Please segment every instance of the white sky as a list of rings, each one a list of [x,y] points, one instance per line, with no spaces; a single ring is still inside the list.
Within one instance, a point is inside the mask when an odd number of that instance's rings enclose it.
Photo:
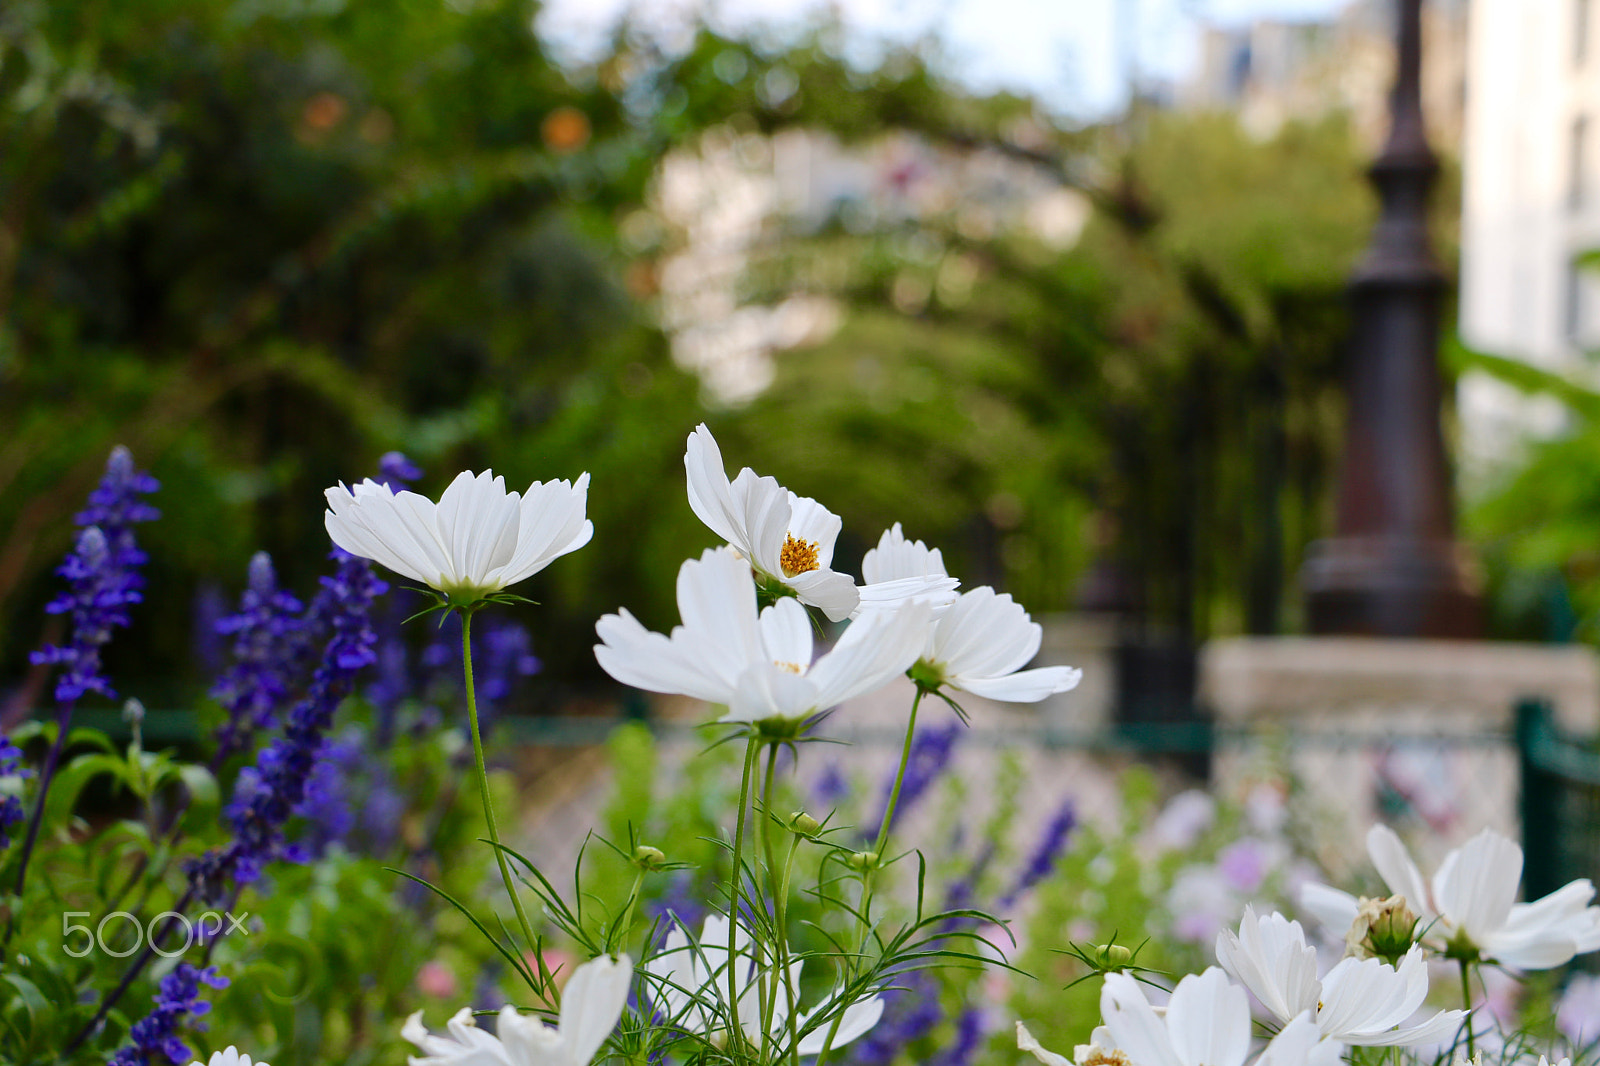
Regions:
[[[965,82],[981,89],[1008,87],[1032,91],[1063,112],[1089,118],[1115,108],[1123,97],[1125,81],[1120,56],[1130,19],[1136,20],[1140,70],[1168,78],[1179,76],[1192,61],[1198,20],[1237,24],[1257,17],[1308,18],[1328,15],[1343,5],[1341,0],[830,0],[608,0],[547,0],[539,21],[542,33],[583,55],[626,10],[649,11],[653,21],[662,10],[709,9],[717,25],[729,29],[790,22],[832,6],[847,26],[865,38],[908,40],[935,31],[958,62],[955,68]]]

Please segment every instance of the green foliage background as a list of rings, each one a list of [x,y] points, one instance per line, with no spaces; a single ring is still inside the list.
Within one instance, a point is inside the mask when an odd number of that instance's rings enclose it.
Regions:
[[[268,548],[289,584],[306,590],[322,565],[321,489],[371,474],[382,451],[402,448],[428,471],[420,490],[436,493],[456,470],[492,466],[514,483],[591,473],[596,542],[533,580],[526,593],[543,603],[535,637],[553,680],[593,681],[592,619],[624,603],[657,628],[673,621],[669,574],[711,540],[682,498],[681,443],[698,420],[712,424],[733,470],[748,463],[842,513],[846,570],[893,520],[940,547],[967,583],[997,582],[1039,613],[1073,607],[1090,577],[1153,631],[1195,641],[1215,633],[1292,631],[1298,624],[1294,575],[1306,542],[1325,528],[1341,414],[1336,386],[1347,273],[1373,216],[1358,149],[1338,116],[1255,140],[1228,117],[1137,109],[1113,125],[1073,127],[1026,99],[961,90],[933,46],[886,50],[870,69],[844,61],[843,28],[824,21],[784,38],[733,39],[703,26],[677,51],[625,27],[592,65],[562,68],[532,30],[538,6],[525,0],[18,2],[0,11],[0,678],[23,679],[74,513],[113,443],[124,442],[163,480],[148,602],[110,662],[154,706],[200,686],[189,659],[196,587],[238,588],[250,552]],[[820,344],[779,354],[774,385],[746,406],[709,406],[695,377],[675,365],[656,314],[653,274],[681,236],[652,213],[650,188],[663,157],[715,138],[795,129],[823,131],[849,145],[904,134],[947,154],[992,153],[1082,195],[1095,209],[1079,241],[1062,250],[1021,229],[976,235],[950,211],[863,223],[848,212],[767,235],[740,280],[740,299],[767,304],[799,291],[831,298],[843,310],[839,330]],[[928,294],[916,307],[894,297],[905,285]]]

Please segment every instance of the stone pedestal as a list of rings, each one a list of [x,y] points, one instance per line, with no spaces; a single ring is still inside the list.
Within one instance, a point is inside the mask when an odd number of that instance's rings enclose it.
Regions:
[[[1430,860],[1487,825],[1518,837],[1518,773],[1513,734],[1516,701],[1530,696],[1550,700],[1564,729],[1590,736],[1600,728],[1600,656],[1587,647],[1433,640],[1307,637],[1303,638],[1238,638],[1211,642],[1201,651],[1200,698],[1216,718],[1222,738],[1215,766],[1220,785],[1240,776],[1263,773],[1274,762],[1299,788],[1328,856],[1342,852],[1365,868],[1363,837],[1369,824],[1384,820],[1404,832]]]

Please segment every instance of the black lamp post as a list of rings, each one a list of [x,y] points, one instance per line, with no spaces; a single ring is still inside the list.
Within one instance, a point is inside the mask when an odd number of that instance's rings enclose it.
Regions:
[[[1390,99],[1391,127],[1385,147],[1369,172],[1383,204],[1369,247],[1352,278],[1353,320],[1347,384],[1348,412],[1334,537],[1312,544],[1302,569],[1309,629],[1314,633],[1409,637],[1471,637],[1480,631],[1481,613],[1473,565],[1463,546],[1454,541],[1451,479],[1440,430],[1441,386],[1437,363],[1440,305],[1445,280],[1432,253],[1427,230],[1427,201],[1438,164],[1426,141],[1420,95],[1421,0],[1398,0],[1398,76]]]

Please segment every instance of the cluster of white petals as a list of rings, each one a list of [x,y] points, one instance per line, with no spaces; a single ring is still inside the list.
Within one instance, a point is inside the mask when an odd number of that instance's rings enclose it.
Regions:
[[[1219,964],[1255,996],[1278,1022],[1283,1023],[1309,1012],[1322,1036],[1347,1045],[1378,1046],[1416,1046],[1444,1041],[1460,1030],[1466,1014],[1459,1010],[1440,1011],[1418,1023],[1406,1024],[1426,1000],[1429,984],[1423,949],[1414,946],[1395,967],[1377,959],[1344,958],[1319,980],[1316,950],[1308,943],[1300,924],[1276,913],[1261,918],[1248,905],[1237,934],[1225,929],[1217,938],[1216,951]]]
[[[1013,702],[1033,702],[1076,687],[1083,673],[1077,668],[1058,666],[1022,670],[1036,655],[1042,642],[1042,627],[1008,594],[1000,594],[985,586],[961,594],[935,621],[922,660],[948,686],[985,698]]]
[[[1101,996],[1102,1025],[1094,1031],[1091,1044],[1078,1047],[1073,1060],[1041,1047],[1021,1023],[1017,1025],[1018,1046],[1047,1066],[1243,1066],[1251,1052],[1251,1021],[1249,1001],[1244,990],[1230,982],[1222,971],[1214,967],[1179,980],[1163,1013],[1152,1007],[1137,980],[1126,973],[1106,973]],[[1306,1014],[1295,1017],[1277,1034],[1256,1059],[1257,1066],[1331,1066],[1340,1061],[1343,1045],[1322,1035]]]
[[[740,1029],[749,1041],[761,1041],[762,993],[772,996],[773,965],[758,965],[749,932],[743,924],[730,931],[727,916],[716,914],[706,917],[698,942],[692,942],[680,925],[671,928],[662,950],[644,965],[670,1025],[688,1032],[713,1036],[728,1025],[720,1018],[736,1008]],[[832,1020],[838,1004],[828,1000],[796,1017],[799,1056],[820,1055],[825,1045],[835,1049],[855,1040],[873,1028],[881,1018],[885,1003],[877,994],[845,1005],[836,1029]],[[780,987],[772,1002],[769,1035],[782,1048],[787,1037],[789,1014],[788,999]],[[804,963],[797,960],[789,964],[788,987],[797,989]],[[730,932],[735,939],[732,966],[728,965]]]
[[[341,484],[326,490],[325,526],[334,543],[349,553],[373,560],[401,575],[422,582],[458,603],[469,603],[521,581],[544,569],[550,562],[589,543],[594,529],[585,516],[589,475],[583,474],[575,481],[533,482],[525,493],[506,492],[504,477],[462,471],[436,503],[411,491],[394,492],[388,485],[368,479],[350,489]]]
[[[234,1046],[230,1046],[224,1050],[213,1052],[206,1064],[195,1061],[190,1066],[252,1066],[252,1058],[247,1054],[240,1053]],[[253,1066],[269,1066],[269,1064],[258,1060],[254,1062]]]
[[[689,504],[697,517],[738,552],[764,577],[786,584],[802,602],[820,608],[831,621],[843,620],[856,610],[861,598],[852,577],[831,569],[833,550],[842,525],[840,518],[815,501],[787,490],[773,478],[760,476],[747,466],[731,481],[727,477],[720,449],[707,427],[701,423],[689,437],[685,454]]]
[[[862,563],[863,585],[858,588],[860,602],[855,613],[873,609],[892,609],[916,600],[925,600],[939,609],[955,601],[959,580],[947,574],[940,549],[928,547],[922,540],[907,541],[900,523],[896,523],[882,534],[877,545],[865,553]]]
[[[498,1014],[495,1035],[476,1027],[470,1007],[462,1009],[448,1021],[446,1035],[431,1034],[422,1023],[420,1011],[408,1017],[401,1035],[423,1053],[409,1058],[410,1066],[587,1066],[618,1023],[634,976],[633,961],[625,954],[615,959],[600,957],[576,968],[562,992],[558,1026],[552,1027],[507,1005]]]
[[[1470,948],[1499,965],[1525,970],[1554,968],[1580,954],[1600,949],[1600,907],[1590,905],[1596,890],[1588,879],[1578,879],[1531,903],[1517,903],[1524,855],[1517,843],[1487,828],[1448,853],[1431,879],[1425,879],[1398,835],[1387,826],[1376,825],[1367,834],[1367,848],[1374,867],[1393,893],[1404,896],[1416,913],[1424,942],[1440,950]],[[1328,886],[1310,883],[1302,888],[1300,904],[1331,930],[1341,933],[1355,920],[1359,904],[1355,897]]]
[[[682,563],[677,582],[677,599],[683,623],[668,636],[650,632],[626,610],[604,616],[595,627],[602,642],[594,648],[599,664],[618,681],[650,691],[685,695],[728,707],[723,721],[757,721],[769,718],[800,718],[878,688],[910,667],[921,652],[933,608],[917,602],[895,611],[871,612],[849,626],[833,648],[814,658],[813,628],[804,608],[793,598],[784,598],[758,613],[756,587],[749,565],[734,550],[708,549],[700,559]]]

